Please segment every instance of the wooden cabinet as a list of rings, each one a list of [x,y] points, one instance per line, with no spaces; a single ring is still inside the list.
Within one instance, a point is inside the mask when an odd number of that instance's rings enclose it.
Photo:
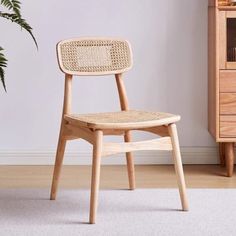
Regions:
[[[209,131],[217,142],[219,143],[220,149],[221,163],[227,167],[227,175],[232,177],[234,164],[234,143],[236,143],[236,6],[230,6],[227,1],[209,0],[208,15],[208,125]]]

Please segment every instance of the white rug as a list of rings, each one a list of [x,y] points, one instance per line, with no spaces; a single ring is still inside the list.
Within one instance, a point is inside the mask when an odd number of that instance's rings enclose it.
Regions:
[[[181,206],[177,189],[138,189],[134,191],[122,190],[101,190],[99,197],[99,205],[97,221],[95,225],[87,225],[89,209],[89,191],[85,190],[59,190],[57,201],[52,201],[48,200],[49,194],[49,190],[41,189],[2,189],[0,192],[0,236],[17,235],[31,236],[38,235],[60,236],[81,235],[105,236],[116,235],[127,235],[144,236],[148,235],[169,236],[181,235],[202,236],[208,235],[217,236],[236,236],[236,189],[194,189],[188,190],[188,194],[190,205],[190,212],[184,212],[180,211]]]

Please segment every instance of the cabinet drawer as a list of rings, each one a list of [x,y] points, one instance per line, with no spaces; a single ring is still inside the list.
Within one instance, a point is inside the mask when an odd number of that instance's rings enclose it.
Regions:
[[[236,137],[236,116],[232,116],[226,115],[228,116],[220,116],[220,137]]]
[[[220,93],[220,114],[223,115],[233,115],[235,114],[236,116],[236,93]]]
[[[236,94],[236,71],[232,70],[233,71],[229,71],[221,70],[220,73],[220,78],[219,76],[220,83],[219,81],[220,85],[220,92],[235,92]]]

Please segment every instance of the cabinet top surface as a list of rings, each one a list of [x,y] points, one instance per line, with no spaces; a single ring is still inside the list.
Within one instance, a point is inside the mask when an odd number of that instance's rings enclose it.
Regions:
[[[208,0],[208,6],[211,7],[215,7],[219,9],[220,10],[236,10],[236,5],[232,6],[229,2],[229,0]]]

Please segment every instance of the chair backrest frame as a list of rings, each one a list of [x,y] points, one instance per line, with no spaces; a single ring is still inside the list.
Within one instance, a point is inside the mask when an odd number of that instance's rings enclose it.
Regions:
[[[65,68],[64,67],[62,61],[62,57],[60,45],[66,42],[71,42],[76,40],[80,40],[89,39],[87,38],[79,38],[75,39],[72,39],[60,41],[57,45],[57,53],[59,66],[61,70],[65,75],[64,99],[63,106],[63,113],[62,122],[64,122],[63,118],[65,114],[71,114],[72,94],[72,84],[73,76],[82,76],[87,75],[91,76],[96,75],[105,75],[114,74],[115,76],[119,97],[121,110],[125,111],[129,109],[128,100],[128,99],[124,83],[122,77],[123,73],[127,71],[132,67],[133,63],[132,52],[130,44],[128,41],[119,39],[121,41],[127,43],[128,48],[129,50],[130,62],[130,66],[119,70],[108,71],[104,72],[83,72],[69,71]],[[101,40],[107,40],[107,38],[98,38]],[[113,39],[109,38],[108,40],[118,40],[118,39]],[[95,38],[89,38],[90,40]],[[98,39],[97,37],[96,40]]]
[[[94,76],[101,75],[118,74],[123,73],[131,69],[133,64],[133,57],[131,48],[130,43],[126,40],[114,38],[100,38],[89,37],[85,38],[74,38],[60,41],[57,45],[57,53],[58,63],[60,68],[63,73],[74,75],[83,76]]]

